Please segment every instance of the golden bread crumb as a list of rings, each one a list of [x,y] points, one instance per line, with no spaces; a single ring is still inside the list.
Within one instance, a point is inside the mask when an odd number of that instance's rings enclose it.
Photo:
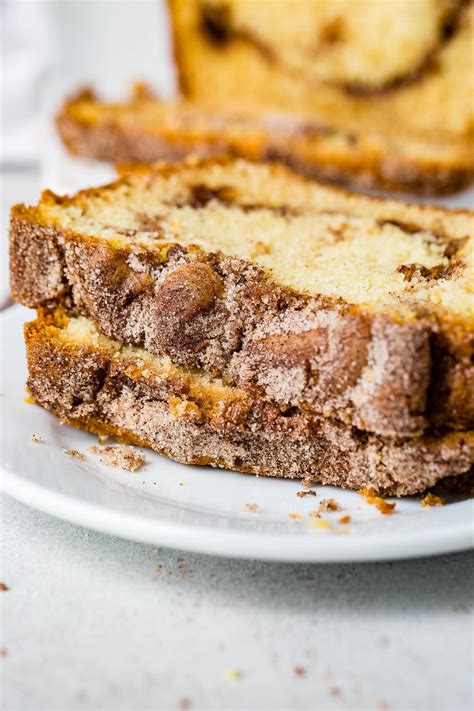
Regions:
[[[368,504],[373,505],[384,515],[389,515],[394,513],[396,508],[396,502],[391,503],[386,501],[381,497],[375,494],[375,492],[371,489],[359,489],[358,492],[360,495],[364,497]]]
[[[257,513],[261,511],[260,507],[258,504],[254,503],[246,503],[243,509],[244,512],[252,512]]]
[[[309,519],[308,524],[311,529],[320,530],[327,530],[331,528],[331,524],[328,520],[321,518],[314,518],[314,517]]]
[[[324,499],[320,501],[319,508],[319,512],[331,512],[340,511],[342,507],[335,499],[329,498],[331,499]]]
[[[294,666],[293,668],[293,672],[296,677],[302,677],[306,674],[306,670],[304,667],[300,666]]]
[[[426,494],[421,500],[421,505],[424,507],[442,506],[445,504],[445,500],[440,496],[435,495],[431,493]]]

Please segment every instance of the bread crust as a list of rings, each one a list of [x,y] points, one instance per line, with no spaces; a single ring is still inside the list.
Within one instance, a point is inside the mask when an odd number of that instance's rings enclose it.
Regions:
[[[178,161],[192,154],[201,158],[219,155],[235,155],[251,160],[278,162],[311,179],[318,179],[361,190],[381,188],[392,191],[430,195],[449,194],[463,189],[474,180],[474,159],[471,146],[453,148],[450,159],[433,156],[428,158],[420,153],[403,153],[389,138],[379,134],[347,132],[321,123],[286,118],[275,122],[254,118],[245,129],[239,128],[239,120],[230,112],[213,112],[202,107],[199,122],[190,122],[187,116],[190,106],[195,113],[197,105],[183,103],[181,113],[178,105],[169,104],[168,113],[174,123],[174,128],[170,128],[169,121],[144,124],[140,122],[139,113],[143,100],[134,96],[111,114],[109,105],[103,103],[87,88],[65,102],[56,118],[57,128],[64,144],[72,154],[122,164],[144,163],[148,164],[158,160]],[[93,108],[97,118],[86,120],[81,114],[84,106]],[[162,112],[166,105],[156,101]],[[131,118],[135,106],[137,111],[135,119]]]
[[[25,326],[29,373],[28,387],[37,402],[67,423],[100,434],[111,434],[129,442],[147,446],[180,462],[194,464],[207,464],[260,475],[293,478],[309,477],[317,482],[351,488],[369,487],[382,494],[402,495],[419,493],[447,476],[460,477],[470,469],[474,461],[474,433],[452,433],[441,436],[390,440],[358,431],[353,427],[298,411],[284,412],[273,403],[263,401],[235,388],[227,388],[227,395],[220,392],[214,403],[196,388],[190,389],[188,379],[172,376],[155,378],[133,357],[117,359],[106,347],[74,344],[57,337],[58,315],[40,315],[39,319]]]
[[[203,368],[280,405],[310,409],[365,430],[389,436],[414,436],[429,428],[471,429],[474,418],[474,373],[472,365],[472,333],[461,326],[448,328],[440,334],[436,323],[421,320],[402,324],[384,315],[369,315],[339,300],[297,294],[272,282],[253,264],[234,258],[173,245],[164,254],[131,247],[119,247],[42,223],[34,209],[18,206],[13,210],[10,235],[11,287],[14,298],[29,307],[61,305],[91,318],[101,331],[112,338],[146,348],[154,354],[168,353],[176,362],[190,368]]]

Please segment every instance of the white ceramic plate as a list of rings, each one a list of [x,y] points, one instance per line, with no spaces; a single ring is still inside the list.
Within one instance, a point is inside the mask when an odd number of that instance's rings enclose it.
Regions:
[[[34,317],[34,313],[16,305],[1,315],[2,343],[1,424],[1,468],[4,491],[15,498],[56,517],[100,531],[143,542],[225,556],[288,561],[356,561],[405,558],[461,550],[471,547],[473,540],[473,502],[464,501],[437,508],[422,508],[417,499],[397,501],[396,514],[384,517],[357,494],[330,487],[317,486],[317,496],[296,497],[301,488],[298,482],[254,477],[217,469],[181,465],[146,450],[147,465],[135,473],[104,467],[87,448],[98,441],[96,437],[61,424],[40,407],[25,402],[26,367],[22,331],[23,322]],[[310,528],[308,513],[317,507],[320,499],[334,497],[343,507],[343,511],[324,515],[331,525],[327,530]],[[70,447],[86,454],[85,462],[73,459],[63,452]],[[259,513],[244,512],[246,503],[256,503],[261,508]],[[337,522],[342,515],[351,515],[351,523],[346,526]],[[42,437],[40,443],[31,442],[32,434]],[[296,512],[302,519],[290,518]]]

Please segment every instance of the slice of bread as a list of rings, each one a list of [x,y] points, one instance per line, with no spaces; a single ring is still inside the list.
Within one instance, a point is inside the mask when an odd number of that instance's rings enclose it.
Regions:
[[[426,161],[436,166],[436,154],[448,156],[450,143],[454,146],[453,159],[464,150],[472,168],[474,113],[474,4],[469,0],[425,0],[394,2],[371,0],[331,2],[327,0],[187,0],[169,0],[175,44],[175,53],[183,95],[191,101],[210,102],[215,108],[227,111],[236,104],[267,112],[289,113],[311,121],[319,121],[357,136],[379,135],[388,146],[406,145],[400,156],[416,154],[415,164],[423,165],[423,151]],[[395,162],[393,168],[397,179],[409,186],[410,172]]]
[[[104,334],[159,355],[166,353],[184,367],[204,369],[283,405],[306,408],[368,431],[389,435],[417,435],[430,428],[470,429],[474,420],[473,355],[473,213],[467,210],[453,211],[358,196],[305,180],[279,166],[256,165],[231,159],[158,166],[154,171],[127,176],[106,187],[84,191],[69,199],[46,191],[37,207],[14,206],[11,221],[11,288],[15,299],[30,307],[62,304],[91,318]]]
[[[35,400],[66,423],[98,433],[116,436],[128,442],[147,446],[182,463],[207,464],[260,475],[299,478],[309,477],[312,481],[352,488],[369,487],[380,493],[399,495],[419,493],[446,477],[460,476],[468,471],[474,460],[474,434],[452,433],[437,437],[388,440],[358,432],[349,426],[295,410],[285,411],[203,372],[184,370],[165,357],[161,358],[106,338],[85,317],[73,318],[59,311],[39,313],[39,319],[25,326],[29,372],[28,386]]]
[[[275,161],[283,163],[304,175],[358,188],[373,188],[430,194],[453,192],[464,187],[474,180],[474,152],[466,141],[438,136],[435,141],[423,135],[405,135],[402,130],[393,133],[335,127],[326,122],[284,114],[247,110],[242,107],[226,110],[225,106],[217,110],[198,102],[163,103],[141,89],[127,103],[105,103],[87,89],[64,103],[57,117],[57,126],[62,139],[70,153],[116,163],[149,163],[159,160],[179,160],[191,154],[200,157],[228,154],[260,161]]]

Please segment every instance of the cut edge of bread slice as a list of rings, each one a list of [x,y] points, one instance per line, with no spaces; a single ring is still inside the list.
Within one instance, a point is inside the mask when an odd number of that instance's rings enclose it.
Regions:
[[[107,187],[85,191],[72,198],[60,198],[48,192],[36,208],[15,207],[11,215],[11,291],[20,302],[32,307],[63,303],[88,316],[109,336],[168,355],[183,366],[204,368],[281,404],[309,407],[362,429],[388,435],[415,435],[433,426],[467,430],[474,419],[472,351],[472,308],[469,259],[473,214],[366,198],[312,183],[276,166],[266,167],[229,159],[160,166],[150,173],[131,175]],[[390,306],[375,309],[346,298],[354,289],[369,293],[380,265],[380,284],[385,289]],[[309,292],[299,286],[305,273],[306,284],[320,280],[319,287],[337,278],[346,291],[316,288]],[[417,260],[391,264],[391,246],[407,255],[415,249]],[[393,308],[392,297],[396,285],[407,300],[401,311]],[[425,249],[443,263],[418,264]],[[298,276],[297,285],[280,277],[287,273]]]
[[[417,137],[430,137],[432,146],[459,142],[472,157],[474,62],[472,47],[474,35],[474,5],[471,1],[409,3],[409,11],[400,13],[393,3],[366,2],[363,8],[350,7],[353,3],[334,3],[280,2],[278,12],[271,14],[270,3],[168,0],[173,34],[175,59],[181,91],[188,101],[201,102],[211,101],[215,108],[226,108],[237,100],[260,111],[285,111],[336,125],[366,135],[372,131],[386,135],[398,134],[406,145]],[[390,64],[408,61],[412,51],[417,58],[408,72],[399,67],[400,73],[370,87],[369,75],[375,71],[383,71],[384,57]],[[338,76],[321,74],[321,68],[332,60]],[[365,72],[358,61],[365,56]],[[353,71],[362,72],[354,83]],[[355,37],[358,49],[351,43]],[[433,24],[433,14],[439,17]]]
[[[362,433],[336,422],[293,410],[285,411],[273,404],[259,400],[239,388],[227,386],[208,373],[187,370],[170,361],[106,338],[90,320],[70,316],[60,308],[54,311],[39,310],[37,320],[25,325],[29,375],[28,386],[34,400],[68,424],[102,435],[111,435],[129,443],[150,447],[159,453],[183,463],[208,465],[261,475],[297,478],[355,489],[368,487],[382,494],[402,495],[419,493],[448,477],[461,477],[469,471],[474,459],[474,433],[449,433],[442,436],[390,440]]]
[[[362,190],[373,189],[432,195],[453,193],[466,187],[474,180],[474,147],[466,141],[444,140],[440,137],[435,141],[418,136],[338,128],[321,121],[287,115],[253,112],[243,106],[215,109],[212,105],[182,101],[166,103],[154,98],[149,90],[140,85],[131,99],[121,103],[109,103],[102,101],[88,88],[65,101],[56,118],[58,132],[66,148],[73,154],[115,163],[151,163],[159,160],[178,161],[192,154],[201,158],[216,155],[235,155],[251,160],[266,162],[279,162],[306,176]]]

